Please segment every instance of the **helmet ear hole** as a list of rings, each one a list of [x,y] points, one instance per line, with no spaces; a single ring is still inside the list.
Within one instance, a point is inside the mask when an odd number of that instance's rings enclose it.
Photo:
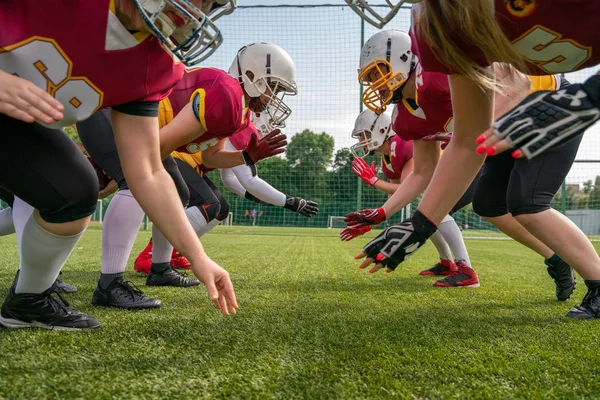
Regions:
[[[251,82],[253,82],[254,78],[254,74],[253,72],[248,70],[249,71],[245,71],[247,72],[245,73],[247,77],[248,77]]]

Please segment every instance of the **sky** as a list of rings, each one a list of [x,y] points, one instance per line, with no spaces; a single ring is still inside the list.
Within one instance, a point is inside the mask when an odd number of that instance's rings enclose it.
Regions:
[[[224,36],[224,43],[205,64],[228,70],[238,49],[247,44],[257,41],[267,41],[277,44],[286,50],[295,61],[297,72],[298,96],[286,98],[286,103],[294,110],[287,122],[286,134],[290,135],[308,128],[317,133],[326,132],[335,138],[335,150],[355,144],[350,136],[356,117],[360,111],[359,86],[357,82],[358,59],[361,46],[361,19],[347,6],[343,0],[238,0],[238,8],[233,14],[216,21]],[[600,126],[596,125],[587,131],[576,159],[598,160],[598,163],[575,163],[567,179],[567,183],[581,183],[600,174]],[[385,28],[409,30],[409,10],[402,10]],[[326,7],[241,8],[245,6],[263,5],[268,6],[287,4],[307,6],[325,4],[339,5],[337,7]],[[595,68],[566,75],[571,82],[582,82],[599,68]],[[378,30],[364,23],[364,35],[365,41]]]

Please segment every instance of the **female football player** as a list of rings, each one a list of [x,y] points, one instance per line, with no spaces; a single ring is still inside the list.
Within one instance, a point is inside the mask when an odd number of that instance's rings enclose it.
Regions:
[[[401,184],[414,170],[413,142],[401,139],[392,129],[392,118],[386,113],[376,114],[371,110],[367,109],[357,116],[352,136],[360,141],[350,148],[355,157],[352,170],[358,176],[367,184],[380,190],[391,196]],[[439,276],[449,275],[463,267],[470,266],[470,259],[461,232],[450,213],[440,224],[439,231],[432,235],[431,239],[439,254],[441,260],[432,267],[419,273],[420,275]],[[370,167],[362,158],[372,152],[381,153],[381,169],[390,182],[386,182],[376,177],[375,163]],[[348,241],[369,231],[372,227],[367,226],[355,228],[351,226],[343,229],[340,235],[340,239]],[[450,135],[431,135],[420,140],[439,140],[448,139]],[[475,287],[479,285],[478,279],[474,279],[469,282],[463,282],[462,286]],[[446,281],[433,284],[437,286],[450,286]],[[457,210],[465,206],[464,202],[459,202]]]
[[[191,193],[192,202],[185,212],[197,236],[201,236],[221,214],[222,203],[206,179],[182,179],[176,161],[169,155],[173,150],[193,154],[202,150],[207,151],[213,146],[221,147],[225,139],[246,128],[249,122],[249,111],[262,112],[268,107],[273,119],[281,123],[292,113],[283,100],[286,94],[291,95],[296,93],[294,64],[288,54],[278,46],[262,42],[249,45],[240,50],[233,63],[230,73],[212,68],[202,68],[188,71],[166,99],[160,102],[159,114],[161,150],[172,176],[179,182],[177,186],[184,206],[188,205]],[[78,124],[78,131],[83,143],[96,164],[116,180],[120,189],[111,202],[104,221],[103,234],[103,255],[100,279],[91,301],[95,305],[132,309],[161,307],[158,300],[147,298],[141,291],[131,289],[123,279],[123,273],[144,213],[129,190],[112,135],[109,114],[99,114]],[[188,287],[199,284],[197,280],[187,278],[172,270],[170,263],[174,248],[157,227],[153,225],[152,265],[147,280],[148,285]],[[217,167],[230,167],[244,164],[252,166],[261,159],[284,151],[286,137],[275,131],[259,141],[253,141],[245,151],[219,151]],[[236,78],[231,77],[236,70]]]
[[[478,194],[473,207],[504,232],[540,254],[544,257],[550,275],[555,281],[557,299],[565,301],[574,289],[575,283],[571,268],[516,220],[508,211],[506,199],[510,199],[511,212],[516,215],[532,211],[531,199],[544,198],[549,203],[552,197],[546,199],[547,193],[555,193],[568,171],[574,159],[579,143],[575,143],[574,147],[559,150],[551,157],[563,160],[555,172],[556,179],[549,179],[547,184],[555,186],[539,186],[532,177],[537,177],[542,164],[528,163],[515,169],[511,186],[508,178],[511,174],[511,165],[502,162],[502,158],[489,160],[484,169],[459,202],[463,205],[469,203]],[[379,71],[389,67],[391,71],[400,71],[409,77],[401,90],[404,101],[396,105],[394,127],[400,134],[410,138],[417,138],[428,133],[449,131],[453,124],[450,92],[445,74],[422,72],[418,63],[414,69],[402,70],[403,64],[391,58],[393,64],[381,65],[380,61],[383,54],[378,54],[373,48],[383,49],[391,39],[391,53],[410,54],[411,40],[405,33],[391,30],[378,33],[365,45],[366,53],[361,76],[371,75],[381,75]],[[512,89],[497,96],[496,113],[501,113],[524,96],[530,89],[555,88],[560,77],[529,77],[518,73],[512,83]],[[378,109],[386,105],[372,95],[374,88],[385,84],[386,80],[377,81],[364,93],[367,106]],[[446,280],[469,279],[469,269],[464,274],[459,272]],[[388,202],[403,201],[404,192],[397,191]],[[409,108],[411,100],[417,105],[415,98],[419,100],[418,108]],[[386,215],[383,208],[376,211],[376,215]],[[433,168],[428,176],[430,180],[433,173]],[[518,175],[527,177],[519,179]],[[397,74],[392,72],[390,76]],[[393,96],[399,96],[394,92]]]
[[[158,102],[182,76],[184,65],[194,65],[210,54],[221,41],[221,35],[207,16],[215,5],[214,1],[188,0],[100,0],[92,2],[38,1],[26,0],[0,2],[0,124],[4,140],[0,150],[0,186],[16,196],[13,216],[17,231],[22,230],[19,279],[9,292],[0,312],[0,324],[9,328],[36,327],[68,330],[98,328],[97,319],[81,313],[51,295],[54,283],[62,266],[83,233],[96,206],[98,182],[86,159],[59,128],[87,118],[100,108],[112,106],[112,119],[124,171],[147,212],[191,261],[197,274],[208,288],[210,298],[223,313],[234,312],[237,305],[228,273],[206,256],[181,208],[176,206],[179,201],[169,188],[174,186],[161,164],[159,154],[157,112]],[[29,204],[31,213],[18,211]],[[235,1],[227,5],[230,12]]]
[[[230,207],[220,191],[206,174],[220,166],[220,155],[227,151],[235,152],[246,151],[255,146],[254,142],[276,130],[268,121],[264,122],[260,119],[269,119],[268,112],[262,112],[260,117],[252,111],[248,127],[202,152],[191,154],[180,152],[172,152],[180,172],[190,191],[190,203],[186,212],[199,237],[205,234],[227,218]],[[226,187],[235,193],[247,199],[264,204],[270,204],[282,207],[310,218],[318,212],[318,206],[316,202],[297,197],[285,195],[258,177],[257,166],[244,164],[229,168],[220,169],[222,181]],[[145,249],[139,254],[134,263],[134,269],[143,274],[147,274],[151,271],[153,248],[152,239]],[[186,259],[174,250],[171,260],[171,266],[175,267],[186,268]],[[211,208],[211,204],[219,205],[219,212],[206,217],[202,214],[203,210]],[[203,223],[208,220],[208,224]]]
[[[385,264],[402,262],[407,254],[415,251],[435,229],[446,211],[468,186],[485,159],[474,151],[479,143],[478,153],[497,154],[495,146],[488,148],[483,133],[491,129],[493,120],[494,92],[505,88],[497,85],[489,66],[494,61],[506,62],[531,75],[543,75],[571,71],[596,65],[600,59],[593,50],[599,39],[593,32],[599,5],[594,2],[583,3],[574,8],[571,2],[561,0],[550,3],[524,2],[517,8],[513,2],[477,0],[469,3],[469,8],[457,0],[427,1],[414,7],[414,27],[419,58],[426,71],[449,73],[454,120],[453,139],[445,153],[415,216],[403,225],[413,232],[396,242],[393,250],[385,244],[389,238],[381,238],[378,245],[385,254],[375,254],[376,248],[371,246],[371,254]],[[598,115],[600,77],[595,75],[582,84],[575,84],[559,91],[534,94],[509,114],[510,120],[500,120],[500,135],[510,134],[509,138],[515,141],[529,139],[520,152],[532,158],[556,144],[569,145],[568,138],[582,133]],[[600,259],[585,235],[567,218],[549,207],[545,199],[531,199],[535,211],[517,216],[518,221],[546,245],[571,264],[585,280],[588,290],[581,305],[572,309],[567,315],[574,318],[600,318]],[[545,185],[546,174],[542,174],[536,178]]]

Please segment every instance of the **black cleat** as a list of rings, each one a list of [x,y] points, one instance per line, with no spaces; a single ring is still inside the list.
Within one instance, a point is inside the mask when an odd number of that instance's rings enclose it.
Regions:
[[[92,301],[92,305],[96,306],[111,307],[126,309],[146,309],[159,308],[163,305],[160,300],[147,297],[142,291],[130,282],[121,280],[114,280],[107,289],[103,289],[98,285],[93,294]]]
[[[593,282],[586,281],[586,285],[588,286],[588,291],[582,301],[581,305],[573,307],[567,314],[567,317],[575,319],[585,319],[600,318],[600,286],[597,281]]]
[[[32,327],[56,330],[62,330],[66,331],[73,330],[94,329],[99,328],[99,323],[96,318],[82,313],[70,307],[68,302],[63,298],[54,285],[40,294],[36,294],[24,293],[16,294],[13,287],[10,291],[3,304],[0,313],[0,325],[9,328],[25,328]]]
[[[55,282],[55,287],[57,291],[61,291],[64,293],[74,293],[78,291],[77,287],[74,286],[57,279]]]
[[[545,261],[548,273],[555,282],[556,288],[556,297],[558,301],[567,301],[575,289],[575,278],[573,270],[570,265],[561,259],[556,264],[552,264],[546,260]]]
[[[160,274],[156,273],[151,270],[147,278],[146,284],[149,286],[163,286],[186,287],[190,287],[199,285],[200,281],[196,279],[192,278],[188,278],[182,273],[175,271],[170,267],[164,273]]]

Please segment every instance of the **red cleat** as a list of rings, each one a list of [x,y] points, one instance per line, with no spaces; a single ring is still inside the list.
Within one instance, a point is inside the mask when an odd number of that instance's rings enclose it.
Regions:
[[[420,272],[419,275],[428,276],[444,276],[449,275],[454,272],[458,269],[455,263],[450,260],[445,260],[441,259],[439,263],[435,265],[431,268]]]
[[[472,268],[468,266],[463,262],[459,261],[457,264],[458,270],[449,275],[445,278],[434,283],[434,286],[441,287],[471,287],[475,288],[480,286],[477,274]]]
[[[171,267],[181,269],[191,270],[191,265],[188,259],[184,256],[174,249],[173,250],[172,257],[170,263]]]
[[[134,270],[144,275],[148,275],[150,271],[152,264],[152,238],[149,243],[143,251],[139,254],[134,263]]]

